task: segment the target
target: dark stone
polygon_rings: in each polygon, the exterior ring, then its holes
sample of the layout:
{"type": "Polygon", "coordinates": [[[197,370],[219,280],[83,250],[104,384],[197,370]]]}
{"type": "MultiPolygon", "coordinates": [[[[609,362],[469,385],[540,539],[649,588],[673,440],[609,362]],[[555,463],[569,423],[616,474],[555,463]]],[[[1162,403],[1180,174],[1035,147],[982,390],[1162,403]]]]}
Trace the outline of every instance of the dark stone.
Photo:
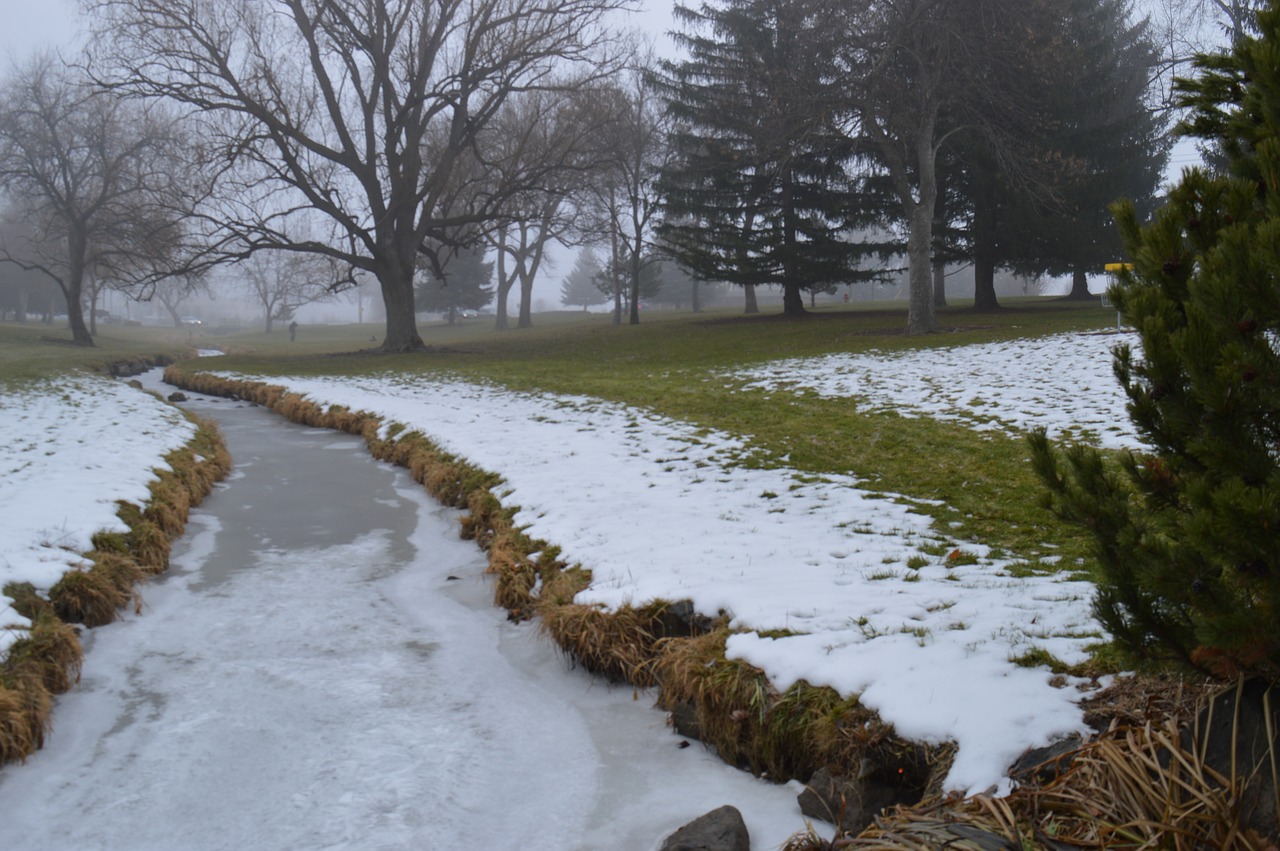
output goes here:
{"type": "Polygon", "coordinates": [[[692,701],[684,701],[674,707],[671,712],[672,727],[679,735],[701,740],[701,729],[698,720],[696,706],[692,701]]]}
{"type": "Polygon", "coordinates": [[[713,620],[705,615],[699,614],[690,600],[681,600],[667,605],[657,617],[654,627],[655,636],[659,638],[678,637],[690,637],[704,634],[712,630],[713,620]]]}
{"type": "Polygon", "coordinates": [[[1029,783],[1046,784],[1055,780],[1069,768],[1083,742],[1077,735],[1040,748],[1029,749],[1013,764],[1008,775],[1020,783],[1025,784],[1029,783]]]}
{"type": "Polygon", "coordinates": [[[168,401],[176,403],[180,402],[184,402],[188,400],[186,396],[181,392],[175,391],[168,396],[168,401]]]}
{"type": "Polygon", "coordinates": [[[1277,740],[1268,734],[1268,725],[1272,731],[1280,731],[1280,692],[1274,684],[1260,679],[1250,679],[1219,694],[1200,712],[1192,729],[1184,731],[1181,744],[1184,749],[1203,751],[1205,764],[1229,779],[1234,766],[1238,778],[1251,779],[1241,796],[1240,811],[1241,825],[1255,831],[1262,837],[1280,836],[1280,814],[1277,810],[1277,788],[1272,766],[1280,763],[1277,740]]]}
{"type": "Polygon", "coordinates": [[[868,826],[884,809],[898,802],[898,789],[875,782],[871,777],[835,776],[825,767],[815,772],[798,800],[802,814],[836,825],[841,833],[855,836],[868,826]]]}
{"type": "Polygon", "coordinates": [[[708,813],[685,825],[669,836],[660,847],[660,851],[750,851],[749,834],[740,812],[736,808],[726,805],[708,813]]]}

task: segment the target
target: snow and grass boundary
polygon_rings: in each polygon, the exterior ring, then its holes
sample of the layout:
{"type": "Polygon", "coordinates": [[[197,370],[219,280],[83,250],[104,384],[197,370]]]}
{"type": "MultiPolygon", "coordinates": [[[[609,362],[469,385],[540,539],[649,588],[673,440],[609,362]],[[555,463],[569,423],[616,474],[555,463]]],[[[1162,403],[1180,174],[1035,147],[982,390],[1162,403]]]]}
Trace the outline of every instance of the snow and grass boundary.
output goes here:
{"type": "Polygon", "coordinates": [[[51,726],[53,697],[68,691],[78,680],[83,658],[78,628],[91,628],[113,622],[123,607],[140,605],[139,584],[168,569],[171,544],[184,530],[189,513],[230,470],[230,458],[220,434],[213,424],[187,414],[196,431],[187,444],[167,453],[148,487],[150,496],[143,505],[120,499],[117,514],[128,531],[100,531],[92,536],[92,550],[77,554],[86,564],[72,567],[44,594],[30,583],[7,583],[2,590],[16,612],[31,622],[25,635],[12,643],[0,664],[0,764],[24,760],[42,746],[51,726]]]}
{"type": "Polygon", "coordinates": [[[374,458],[402,466],[438,502],[465,511],[459,534],[474,541],[487,553],[488,571],[494,578],[494,600],[515,620],[537,617],[543,632],[578,665],[611,681],[658,689],[658,705],[674,714],[678,731],[712,746],[726,762],[780,782],[795,778],[806,779],[822,765],[860,766],[862,771],[879,774],[902,790],[902,802],[912,802],[941,787],[955,752],[953,744],[933,745],[904,740],[854,697],[843,698],[834,689],[798,682],[780,693],[763,671],[743,661],[725,659],[725,645],[732,633],[725,620],[698,616],[685,601],[656,600],[606,611],[603,607],[572,602],[576,594],[590,585],[591,571],[564,561],[554,543],[530,538],[512,520],[518,508],[501,503],[502,478],[444,450],[422,434],[364,411],[320,404],[275,384],[173,368],[165,372],[165,381],[192,392],[241,399],[258,404],[303,425],[337,430],[362,437],[374,458]]]}

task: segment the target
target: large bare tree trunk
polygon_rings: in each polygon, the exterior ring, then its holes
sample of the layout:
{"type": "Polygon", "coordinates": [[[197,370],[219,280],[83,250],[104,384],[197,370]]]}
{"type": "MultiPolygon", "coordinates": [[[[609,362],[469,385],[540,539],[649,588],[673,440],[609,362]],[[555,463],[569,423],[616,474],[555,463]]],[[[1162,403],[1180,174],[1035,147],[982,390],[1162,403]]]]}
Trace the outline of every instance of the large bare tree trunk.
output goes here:
{"type": "Polygon", "coordinates": [[[384,302],[386,314],[386,334],[379,351],[387,353],[405,353],[422,350],[426,348],[417,330],[413,283],[415,267],[412,261],[405,263],[394,257],[375,258],[375,275],[378,279],[384,302]]]}
{"type": "Polygon", "coordinates": [[[754,315],[759,313],[759,309],[756,295],[755,286],[751,284],[744,285],[745,303],[744,313],[747,315],[754,315]]]}
{"type": "Polygon", "coordinates": [[[87,253],[87,241],[83,235],[74,231],[68,236],[69,252],[69,269],[65,283],[59,282],[67,303],[68,322],[74,342],[78,345],[91,347],[95,345],[92,336],[84,320],[82,299],[84,278],[86,273],[85,257],[87,253]]]}
{"type": "Polygon", "coordinates": [[[1082,266],[1077,266],[1073,269],[1072,284],[1071,291],[1067,294],[1066,299],[1073,300],[1088,300],[1094,297],[1089,290],[1086,269],[1082,266]]]}

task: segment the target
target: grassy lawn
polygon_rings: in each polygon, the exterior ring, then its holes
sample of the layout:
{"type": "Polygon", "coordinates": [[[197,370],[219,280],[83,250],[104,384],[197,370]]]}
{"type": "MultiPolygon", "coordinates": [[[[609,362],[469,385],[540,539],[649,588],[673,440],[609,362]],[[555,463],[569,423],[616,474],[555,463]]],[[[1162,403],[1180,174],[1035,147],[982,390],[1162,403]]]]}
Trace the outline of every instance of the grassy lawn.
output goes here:
{"type": "Polygon", "coordinates": [[[1029,468],[1023,439],[970,430],[954,423],[857,410],[852,401],[803,395],[784,397],[743,391],[714,376],[722,369],[781,358],[859,351],[943,347],[1113,326],[1115,313],[1094,303],[1081,305],[1048,299],[1011,299],[999,313],[975,313],[961,305],[940,312],[940,333],[918,338],[904,336],[905,313],[898,305],[831,306],[798,321],[771,314],[748,318],[735,310],[702,314],[650,312],[638,326],[612,326],[610,316],[569,312],[535,315],[535,328],[494,332],[491,319],[466,320],[465,324],[422,323],[421,334],[433,351],[408,357],[363,353],[381,340],[381,325],[302,326],[294,343],[285,331],[220,334],[205,328],[104,328],[96,349],[82,349],[63,342],[65,332],[45,326],[0,325],[0,382],[8,386],[73,369],[97,369],[108,363],[142,355],[190,355],[200,346],[225,350],[216,368],[257,374],[356,375],[398,370],[496,382],[520,390],[583,394],[643,407],[667,416],[750,437],[766,463],[784,463],[807,473],[852,473],[871,489],[940,503],[919,508],[935,517],[941,547],[974,539],[1029,561],[1028,569],[1037,569],[1036,556],[1056,555],[1066,566],[1085,556],[1084,538],[1038,507],[1040,488],[1029,468]]]}
{"type": "Polygon", "coordinates": [[[26,324],[0,323],[0,388],[9,387],[75,370],[99,371],[111,364],[136,358],[163,355],[175,358],[187,357],[194,353],[194,347],[201,345],[191,329],[103,326],[94,346],[90,348],[73,345],[67,328],[31,322],[26,324]]]}
{"type": "Polygon", "coordinates": [[[749,436],[767,462],[783,463],[812,474],[847,473],[864,480],[869,488],[943,504],[920,507],[935,518],[940,548],[974,539],[1029,561],[1028,569],[1040,569],[1036,556],[1062,556],[1061,565],[1074,565],[1086,555],[1084,538],[1038,507],[1040,487],[1029,469],[1024,440],[988,432],[980,433],[952,423],[857,410],[851,401],[802,395],[786,398],[742,391],[713,376],[721,369],[780,358],[843,352],[951,346],[1114,326],[1114,310],[1047,299],[1010,300],[1000,313],[979,314],[960,307],[941,312],[939,333],[916,339],[904,336],[905,313],[896,306],[826,308],[798,321],[775,315],[745,317],[735,311],[701,314],[652,312],[637,326],[612,326],[609,316],[574,313],[538,314],[533,328],[494,332],[491,319],[470,320],[459,326],[423,322],[420,331],[433,351],[409,357],[357,353],[381,340],[381,326],[302,326],[294,343],[283,333],[249,333],[195,342],[223,347],[229,354],[216,368],[257,374],[356,375],[398,370],[496,382],[514,389],[584,394],[642,407],[711,428],[749,436]]]}

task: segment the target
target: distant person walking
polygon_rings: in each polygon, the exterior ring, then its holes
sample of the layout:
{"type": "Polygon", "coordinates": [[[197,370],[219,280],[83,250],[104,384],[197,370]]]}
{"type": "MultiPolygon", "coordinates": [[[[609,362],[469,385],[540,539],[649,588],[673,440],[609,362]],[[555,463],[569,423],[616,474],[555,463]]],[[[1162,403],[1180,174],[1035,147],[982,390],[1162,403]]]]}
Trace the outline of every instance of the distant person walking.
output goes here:
{"type": "Polygon", "coordinates": [[[298,324],[296,321],[292,321],[288,327],[291,342],[295,340],[298,324]]]}

